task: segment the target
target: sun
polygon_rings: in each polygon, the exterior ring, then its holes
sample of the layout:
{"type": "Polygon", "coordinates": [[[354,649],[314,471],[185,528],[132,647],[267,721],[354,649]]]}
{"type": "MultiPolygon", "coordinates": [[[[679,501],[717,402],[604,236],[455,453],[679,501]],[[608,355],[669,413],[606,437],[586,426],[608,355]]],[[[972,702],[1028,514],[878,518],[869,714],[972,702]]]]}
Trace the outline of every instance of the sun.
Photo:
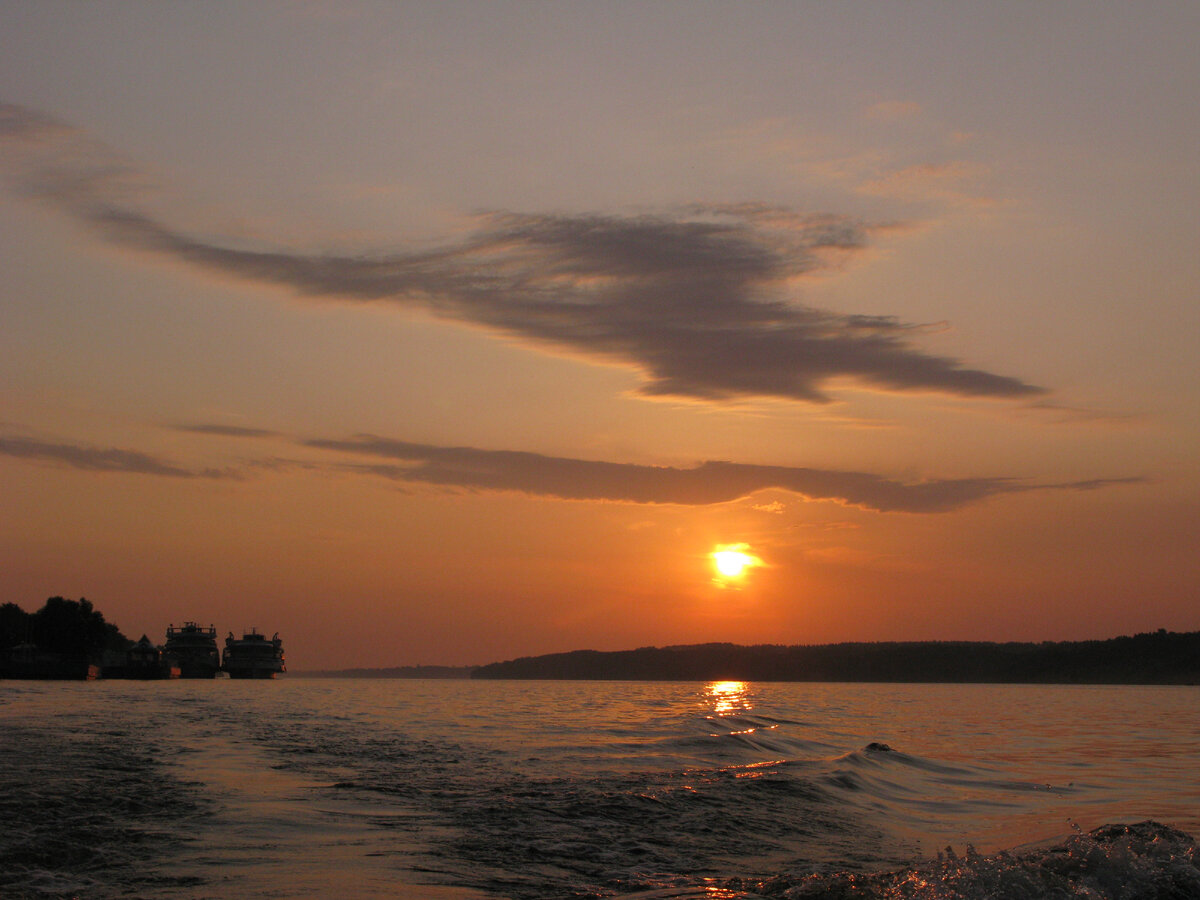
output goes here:
{"type": "Polygon", "coordinates": [[[718,545],[710,555],[720,577],[724,579],[735,579],[743,577],[748,569],[762,565],[762,561],[757,557],[747,552],[751,548],[743,542],[738,544],[718,545]]]}
{"type": "Polygon", "coordinates": [[[750,564],[750,557],[743,552],[724,550],[726,551],[717,551],[712,554],[718,572],[722,575],[728,577],[739,577],[750,564]]]}

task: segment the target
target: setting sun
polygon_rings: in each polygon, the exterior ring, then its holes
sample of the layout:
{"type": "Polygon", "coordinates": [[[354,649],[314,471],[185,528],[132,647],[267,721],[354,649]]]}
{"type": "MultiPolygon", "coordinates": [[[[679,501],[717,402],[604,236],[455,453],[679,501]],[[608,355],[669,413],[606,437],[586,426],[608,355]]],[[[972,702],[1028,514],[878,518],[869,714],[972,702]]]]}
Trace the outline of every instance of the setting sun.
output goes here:
{"type": "Polygon", "coordinates": [[[748,544],[740,543],[728,545],[720,545],[710,554],[719,575],[723,578],[738,578],[744,575],[747,569],[761,565],[761,560],[746,552],[749,548],[748,544]]]}

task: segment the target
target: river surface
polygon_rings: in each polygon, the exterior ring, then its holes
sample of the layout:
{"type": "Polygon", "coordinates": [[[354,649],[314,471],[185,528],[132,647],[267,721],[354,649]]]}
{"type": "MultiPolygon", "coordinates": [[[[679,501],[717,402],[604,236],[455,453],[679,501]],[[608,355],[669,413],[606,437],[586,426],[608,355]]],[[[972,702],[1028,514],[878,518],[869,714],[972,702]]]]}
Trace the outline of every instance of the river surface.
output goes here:
{"type": "Polygon", "coordinates": [[[1069,874],[1074,897],[1200,896],[1194,848],[1184,834],[1157,825],[1088,836],[1101,825],[1151,820],[1200,836],[1200,688],[1176,687],[476,681],[308,679],[291,675],[276,681],[0,682],[0,897],[384,897],[462,900],[592,897],[694,898],[982,896],[984,880],[1009,885],[990,896],[1048,896],[1069,874]],[[1141,879],[1161,879],[1168,868],[1185,893],[1120,893],[1141,879]],[[1010,885],[1035,885],[1023,895],[1010,885]]]}

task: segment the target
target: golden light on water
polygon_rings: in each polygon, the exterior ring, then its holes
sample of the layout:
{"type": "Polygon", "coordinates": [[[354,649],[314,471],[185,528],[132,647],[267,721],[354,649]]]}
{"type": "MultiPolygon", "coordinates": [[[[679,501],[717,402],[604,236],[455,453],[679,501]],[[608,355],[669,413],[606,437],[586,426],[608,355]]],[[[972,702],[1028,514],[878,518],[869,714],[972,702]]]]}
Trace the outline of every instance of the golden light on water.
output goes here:
{"type": "Polygon", "coordinates": [[[714,713],[718,715],[724,715],[735,712],[746,711],[752,708],[747,695],[747,684],[742,681],[720,681],[708,683],[705,687],[705,694],[708,700],[712,705],[714,713]]]}

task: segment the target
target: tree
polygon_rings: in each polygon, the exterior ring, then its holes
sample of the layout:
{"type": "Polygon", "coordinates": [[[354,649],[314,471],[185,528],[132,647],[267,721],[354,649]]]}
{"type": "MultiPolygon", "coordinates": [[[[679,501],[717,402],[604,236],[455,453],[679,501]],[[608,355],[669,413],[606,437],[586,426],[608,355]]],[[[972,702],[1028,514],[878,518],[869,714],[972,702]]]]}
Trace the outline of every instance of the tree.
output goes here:
{"type": "Polygon", "coordinates": [[[32,616],[16,604],[10,602],[0,605],[0,649],[11,647],[31,641],[32,616]]]}
{"type": "Polygon", "coordinates": [[[60,597],[50,597],[42,608],[33,614],[30,631],[33,643],[42,649],[76,658],[89,658],[106,649],[122,650],[129,646],[129,641],[114,625],[106,622],[103,615],[85,597],[76,602],[60,597]]]}

